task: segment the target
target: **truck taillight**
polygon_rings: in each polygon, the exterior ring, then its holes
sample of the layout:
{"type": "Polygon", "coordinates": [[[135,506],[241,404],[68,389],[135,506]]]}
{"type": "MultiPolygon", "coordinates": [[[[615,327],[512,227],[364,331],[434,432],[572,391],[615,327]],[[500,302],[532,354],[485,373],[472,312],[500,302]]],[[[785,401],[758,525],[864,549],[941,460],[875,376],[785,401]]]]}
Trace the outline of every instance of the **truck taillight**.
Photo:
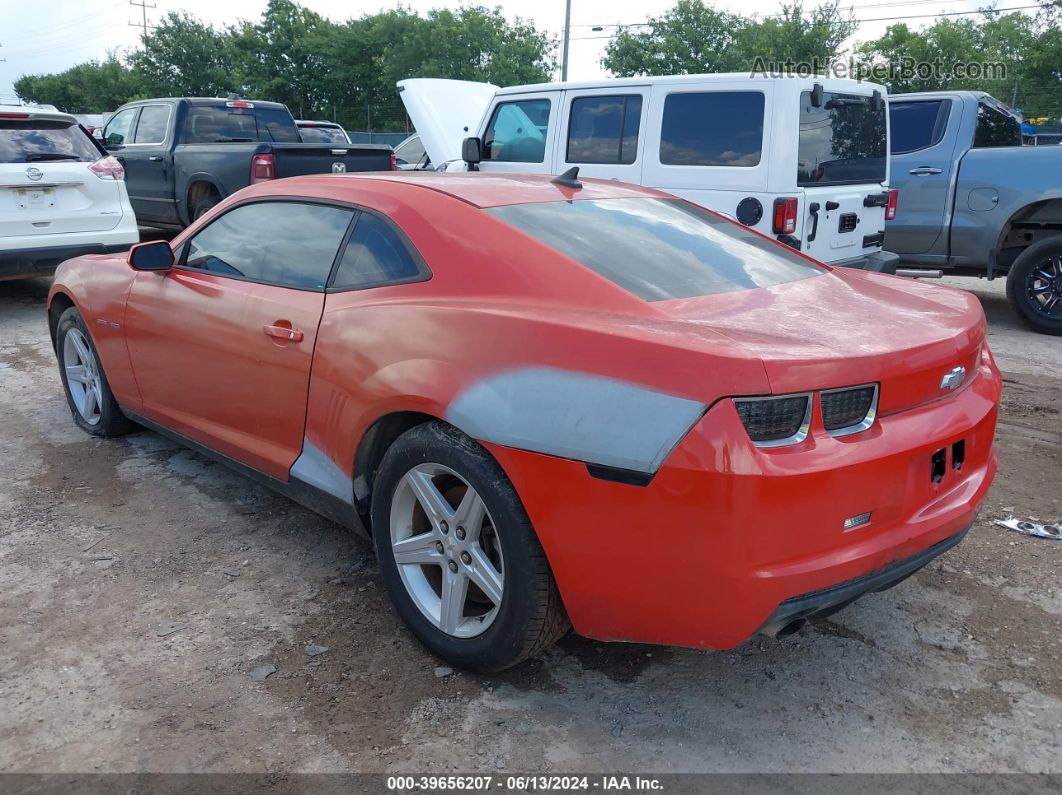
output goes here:
{"type": "Polygon", "coordinates": [[[392,151],[389,157],[389,171],[397,171],[397,159],[396,154],[392,151]]]}
{"type": "Polygon", "coordinates": [[[897,210],[898,194],[898,189],[890,189],[888,194],[885,212],[885,220],[887,221],[895,219],[897,210]]]}
{"type": "Polygon", "coordinates": [[[97,177],[103,180],[118,181],[123,181],[125,177],[125,169],[117,159],[111,156],[106,156],[90,164],[88,167],[97,177]]]}
{"type": "Polygon", "coordinates": [[[776,198],[773,207],[773,222],[772,229],[775,234],[793,234],[796,230],[798,198],[776,198]]]}
{"type": "Polygon", "coordinates": [[[254,184],[265,181],[276,179],[275,162],[273,153],[265,153],[252,155],[251,166],[251,174],[250,183],[254,184]]]}

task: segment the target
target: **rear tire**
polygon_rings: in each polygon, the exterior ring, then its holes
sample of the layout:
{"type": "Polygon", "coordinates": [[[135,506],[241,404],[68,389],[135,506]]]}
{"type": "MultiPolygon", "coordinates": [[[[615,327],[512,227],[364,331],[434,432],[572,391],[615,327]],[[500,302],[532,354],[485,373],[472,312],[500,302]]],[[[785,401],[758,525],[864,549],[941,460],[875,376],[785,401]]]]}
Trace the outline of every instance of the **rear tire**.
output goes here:
{"type": "Polygon", "coordinates": [[[200,218],[220,203],[221,199],[217,195],[211,194],[199,200],[193,208],[192,217],[193,222],[200,218]]]}
{"type": "Polygon", "coordinates": [[[119,436],[134,430],[136,426],[123,414],[110,389],[96,349],[82,317],[76,307],[68,307],[59,318],[56,335],[56,348],[61,378],[68,404],[76,424],[86,432],[96,436],[107,437],[119,436]]]}
{"type": "Polygon", "coordinates": [[[1038,242],[1030,246],[1019,255],[1011,266],[1007,279],[1007,296],[1014,310],[1037,332],[1054,335],[1062,335],[1062,237],[1053,237],[1038,242]]]}
{"type": "Polygon", "coordinates": [[[423,644],[451,664],[471,671],[490,672],[508,668],[552,645],[570,626],[547,560],[519,498],[502,469],[483,447],[451,426],[432,421],[405,432],[388,450],[375,477],[372,500],[372,528],[383,580],[400,616],[423,644]],[[460,600],[446,601],[456,592],[460,600]],[[396,552],[406,563],[396,563],[396,552]],[[447,611],[447,603],[460,605],[447,611]]]}

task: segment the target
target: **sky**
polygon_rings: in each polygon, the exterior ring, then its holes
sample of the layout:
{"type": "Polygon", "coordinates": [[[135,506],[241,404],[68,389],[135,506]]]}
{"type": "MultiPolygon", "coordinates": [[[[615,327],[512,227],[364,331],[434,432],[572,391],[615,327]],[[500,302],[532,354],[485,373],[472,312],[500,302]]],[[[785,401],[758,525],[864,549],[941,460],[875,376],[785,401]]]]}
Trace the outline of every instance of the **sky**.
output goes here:
{"type": "MultiPolygon", "coordinates": [[[[0,73],[0,103],[15,100],[13,82],[23,74],[57,72],[85,60],[105,58],[110,51],[122,52],[138,46],[143,11],[128,0],[41,0],[39,4],[0,1],[0,73]],[[47,16],[32,13],[33,8],[47,9],[47,16]]],[[[674,4],[674,0],[572,0],[571,39],[569,61],[569,80],[585,80],[608,76],[599,63],[612,26],[599,33],[591,30],[592,26],[642,22],[651,16],[659,16],[674,4]]],[[[986,3],[975,0],[842,0],[844,9],[851,7],[856,19],[906,18],[913,27],[933,21],[918,15],[973,10],[986,3]]],[[[156,7],[147,9],[149,25],[169,11],[185,11],[217,27],[241,19],[257,20],[266,6],[266,0],[143,0],[156,7]]],[[[565,0],[479,0],[479,5],[500,5],[507,18],[524,17],[559,39],[564,26],[565,0]]],[[[373,0],[302,0],[301,4],[336,22],[393,7],[395,3],[380,3],[373,0]]],[[[715,0],[714,6],[748,15],[766,16],[777,13],[780,3],[770,0],[715,0]]],[[[422,12],[434,7],[478,4],[472,0],[405,0],[404,5],[422,12]]],[[[852,41],[865,41],[881,35],[890,21],[862,22],[852,41]]],[[[1001,0],[1000,8],[1029,4],[1033,0],[1001,0]]],[[[810,8],[817,0],[804,0],[810,8]]]]}

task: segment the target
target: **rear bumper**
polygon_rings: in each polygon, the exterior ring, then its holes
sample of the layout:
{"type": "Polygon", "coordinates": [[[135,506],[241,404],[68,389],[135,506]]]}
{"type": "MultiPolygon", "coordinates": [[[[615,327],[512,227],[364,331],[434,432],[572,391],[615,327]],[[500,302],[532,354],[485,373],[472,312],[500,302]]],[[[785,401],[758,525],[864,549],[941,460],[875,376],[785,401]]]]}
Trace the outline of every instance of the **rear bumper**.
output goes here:
{"type": "Polygon", "coordinates": [[[880,251],[856,257],[830,263],[833,267],[845,267],[889,274],[895,274],[901,258],[895,253],[884,251],[880,251]]]}
{"type": "Polygon", "coordinates": [[[731,401],[717,402],[672,453],[647,486],[630,485],[593,478],[582,463],[486,444],[517,489],[549,560],[575,631],[593,638],[721,649],[731,648],[780,620],[841,605],[863,593],[893,584],[942,550],[938,545],[959,536],[971,524],[996,472],[997,458],[993,444],[1001,382],[998,371],[986,364],[966,387],[945,399],[882,417],[866,432],[835,438],[813,424],[807,440],[791,447],[757,448],[751,444],[731,401]],[[933,457],[945,449],[949,466],[941,479],[932,479],[933,457]],[[846,531],[845,520],[868,512],[872,519],[846,531]],[[954,445],[964,444],[965,460],[954,466],[954,445]]]}
{"type": "Polygon", "coordinates": [[[0,280],[27,278],[51,273],[64,260],[87,254],[103,254],[124,251],[139,241],[139,234],[134,220],[131,224],[124,224],[116,229],[103,233],[82,233],[67,235],[43,236],[36,238],[20,238],[0,239],[0,280]]]}
{"type": "Polygon", "coordinates": [[[829,616],[867,593],[884,591],[895,586],[956,545],[964,538],[969,529],[969,525],[963,530],[917,554],[882,569],[846,582],[786,600],[774,611],[758,632],[773,637],[797,622],[812,618],[829,616]]]}

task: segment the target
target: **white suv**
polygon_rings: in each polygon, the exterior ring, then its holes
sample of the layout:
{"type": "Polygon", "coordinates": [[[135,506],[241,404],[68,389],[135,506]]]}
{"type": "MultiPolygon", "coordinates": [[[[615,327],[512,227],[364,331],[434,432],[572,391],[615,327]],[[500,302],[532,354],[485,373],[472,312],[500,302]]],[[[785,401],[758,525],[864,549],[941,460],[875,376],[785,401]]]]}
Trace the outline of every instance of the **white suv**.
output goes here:
{"type": "Polygon", "coordinates": [[[124,168],[115,158],[108,156],[80,126],[72,115],[34,107],[0,105],[0,280],[29,277],[49,272],[62,260],[85,253],[103,253],[125,249],[139,241],[137,224],[124,183],[124,168]]]}

